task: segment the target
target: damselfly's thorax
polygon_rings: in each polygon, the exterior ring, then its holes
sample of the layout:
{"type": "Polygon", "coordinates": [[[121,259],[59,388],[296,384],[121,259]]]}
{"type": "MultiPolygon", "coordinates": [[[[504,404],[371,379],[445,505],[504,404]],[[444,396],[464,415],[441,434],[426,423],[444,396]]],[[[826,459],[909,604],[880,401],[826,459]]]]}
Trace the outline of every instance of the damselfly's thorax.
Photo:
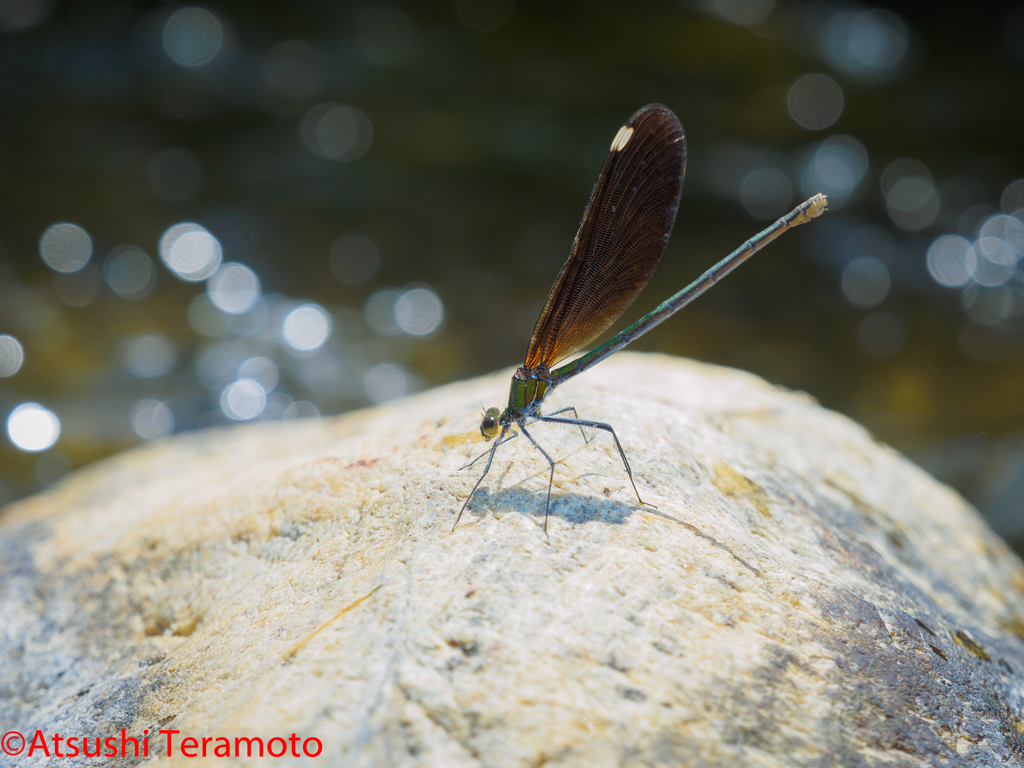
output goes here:
{"type": "Polygon", "coordinates": [[[497,408],[488,408],[483,415],[480,429],[482,436],[487,440],[492,439],[505,427],[535,414],[539,406],[552,387],[551,371],[543,365],[532,368],[520,367],[512,377],[508,405],[505,411],[501,411],[497,408]]]}
{"type": "Polygon", "coordinates": [[[552,385],[551,371],[545,366],[537,366],[532,368],[522,367],[518,368],[511,381],[507,412],[512,418],[523,417],[527,415],[542,402],[552,385]]]}

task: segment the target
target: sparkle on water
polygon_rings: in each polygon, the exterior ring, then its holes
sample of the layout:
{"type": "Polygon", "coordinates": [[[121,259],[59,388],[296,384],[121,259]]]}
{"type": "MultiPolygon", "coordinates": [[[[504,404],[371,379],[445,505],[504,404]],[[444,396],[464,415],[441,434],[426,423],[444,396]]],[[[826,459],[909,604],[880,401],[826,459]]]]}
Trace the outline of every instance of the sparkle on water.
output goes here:
{"type": "Polygon", "coordinates": [[[820,39],[821,48],[829,63],[848,74],[868,80],[886,79],[897,73],[907,54],[909,39],[906,25],[899,16],[888,10],[852,10],[842,10],[833,14],[822,29],[820,39]]]}
{"type": "Polygon", "coordinates": [[[762,167],[751,171],[743,180],[740,191],[740,198],[744,207],[754,218],[762,220],[775,220],[790,209],[793,199],[793,187],[787,175],[782,171],[773,167],[762,167]]]}
{"type": "Polygon", "coordinates": [[[66,304],[73,307],[82,307],[90,305],[98,299],[103,283],[103,278],[98,268],[91,263],[87,263],[84,267],[74,272],[60,272],[54,275],[54,290],[57,296],[66,304]]]}
{"type": "Polygon", "coordinates": [[[244,421],[256,418],[263,412],[266,404],[266,393],[260,383],[252,379],[240,379],[227,386],[223,391],[221,397],[221,408],[225,415],[232,420],[244,421]]]}
{"type": "Polygon", "coordinates": [[[157,378],[165,375],[175,368],[177,357],[177,351],[173,342],[163,334],[152,333],[133,336],[126,340],[123,346],[123,360],[126,371],[137,378],[157,378]]]}
{"type": "Polygon", "coordinates": [[[169,406],[158,400],[146,398],[138,401],[132,408],[129,415],[129,422],[132,429],[139,437],[145,440],[156,440],[172,434],[174,427],[174,416],[169,406]]]}
{"type": "Polygon", "coordinates": [[[103,267],[104,276],[111,289],[122,298],[134,300],[145,298],[152,290],[156,281],[156,270],[150,257],[140,248],[130,245],[114,248],[105,259],[103,267]]]}
{"type": "Polygon", "coordinates": [[[844,98],[842,89],[836,81],[827,75],[815,73],[802,76],[795,81],[788,91],[787,104],[790,115],[797,124],[809,130],[823,130],[836,122],[842,113],[844,105],[844,98]]]}
{"type": "Polygon", "coordinates": [[[948,234],[938,237],[929,247],[927,253],[927,267],[932,278],[941,285],[953,288],[958,288],[971,282],[977,265],[977,257],[973,247],[967,239],[957,235],[948,234]]]}
{"type": "Polygon", "coordinates": [[[764,21],[768,18],[775,6],[775,0],[702,0],[701,5],[707,10],[719,16],[726,21],[743,26],[754,26],[764,21]]]}
{"type": "Polygon", "coordinates": [[[849,263],[843,272],[841,284],[843,292],[848,301],[855,306],[866,309],[876,307],[884,301],[890,291],[890,277],[888,269],[882,261],[872,256],[860,256],[849,263]]]}
{"type": "MultiPolygon", "coordinates": [[[[374,282],[384,264],[395,279],[422,279],[407,270],[410,237],[374,209],[382,172],[404,158],[382,142],[390,118],[372,84],[429,72],[441,27],[419,25],[413,15],[390,4],[373,4],[352,11],[353,30],[348,41],[282,39],[295,32],[245,46],[246,77],[223,65],[237,49],[228,14],[218,7],[168,6],[149,15],[152,105],[173,120],[174,130],[149,133],[142,143],[126,142],[118,162],[132,169],[147,228],[117,230],[79,208],[56,209],[38,238],[38,254],[53,275],[10,291],[0,275],[0,291],[32,361],[14,336],[0,335],[0,377],[20,376],[4,385],[33,387],[54,346],[46,346],[84,318],[112,306],[124,319],[108,373],[125,395],[117,417],[144,441],[162,438],[178,430],[235,420],[319,417],[319,407],[335,410],[393,399],[418,388],[419,378],[400,364],[452,346],[424,341],[446,330],[446,308],[435,288],[418,283],[395,289],[374,282]],[[274,164],[245,166],[242,178],[262,183],[281,174],[302,173],[303,204],[340,203],[339,229],[322,228],[305,250],[291,250],[340,282],[314,298],[338,303],[322,306],[301,295],[266,294],[251,266],[223,263],[225,250],[258,267],[270,291],[304,283],[274,261],[281,223],[253,216],[243,194],[237,208],[223,207],[224,171],[256,153],[233,145],[225,155],[202,132],[239,107],[267,111],[284,133],[274,164]],[[135,245],[109,249],[108,237],[152,247],[152,221],[164,226],[186,216],[200,217],[223,241],[197,222],[181,221],[163,231],[156,254],[175,279],[156,286],[160,264],[135,245]],[[191,294],[178,281],[198,283],[186,313],[193,337],[174,326],[154,324],[177,291],[182,306],[191,294]],[[156,289],[158,294],[144,305],[125,305],[110,298],[141,299],[156,289]],[[57,216],[81,217],[96,236],[57,216]]],[[[920,150],[937,174],[917,160],[897,160],[876,174],[863,144],[851,135],[819,135],[810,131],[851,130],[870,135],[865,113],[874,86],[908,75],[922,59],[902,19],[894,13],[853,5],[817,5],[794,14],[776,12],[776,0],[694,0],[691,4],[727,23],[749,26],[754,37],[778,40],[794,19],[812,34],[810,54],[771,75],[771,100],[784,125],[709,148],[707,158],[694,157],[692,189],[717,195],[766,222],[790,210],[796,194],[828,193],[834,217],[850,216],[831,256],[844,300],[865,312],[848,340],[873,358],[890,358],[914,343],[894,301],[881,311],[891,290],[904,294],[925,289],[958,301],[963,313],[962,351],[972,359],[995,359],[978,340],[991,331],[1010,336],[1024,316],[1024,178],[1001,178],[980,168],[941,178],[943,164],[926,142],[920,150]],[[885,227],[864,224],[872,209],[886,210],[885,227]]],[[[432,166],[458,166],[493,151],[517,163],[580,161],[585,148],[568,157],[565,124],[543,114],[510,113],[498,135],[488,138],[488,121],[451,105],[429,109],[412,104],[405,151],[432,166]]],[[[571,243],[573,222],[544,211],[511,236],[523,268],[541,274],[559,268],[571,243]]],[[[445,34],[489,46],[497,29],[519,22],[515,0],[452,0],[445,34]]],[[[35,474],[45,486],[67,469],[68,458],[42,446],[59,435],[57,417],[34,403],[9,414],[8,434],[39,451],[35,474]]],[[[17,31],[42,22],[55,7],[51,0],[0,0],[0,28],[17,31]]],[[[524,327],[533,324],[536,308],[522,309],[524,327]]],[[[443,248],[467,249],[457,233],[443,248]]],[[[476,272],[473,285],[486,285],[494,276],[476,272]]],[[[445,297],[466,287],[444,281],[445,297]]],[[[559,67],[544,87],[559,88],[559,67]]],[[[926,119],[927,103],[912,110],[926,119]]]]}
{"type": "Polygon", "coordinates": [[[849,135],[836,135],[826,139],[813,150],[803,168],[800,178],[800,191],[808,196],[817,192],[822,192],[828,195],[831,208],[841,207],[856,190],[867,174],[869,166],[867,151],[859,141],[849,135]]]}
{"type": "Polygon", "coordinates": [[[169,227],[160,238],[158,250],[161,259],[171,272],[181,279],[190,282],[202,281],[210,277],[222,263],[222,249],[219,241],[202,226],[193,222],[182,222],[169,227]]]}
{"type": "Polygon", "coordinates": [[[263,389],[265,393],[272,393],[278,386],[280,379],[280,373],[277,365],[267,357],[258,356],[247,359],[241,366],[238,373],[239,379],[250,379],[257,382],[263,389]]]}
{"type": "Polygon", "coordinates": [[[0,335],[0,377],[9,377],[15,375],[20,369],[24,360],[24,351],[22,346],[16,338],[10,335],[0,335]]]}
{"type": "Polygon", "coordinates": [[[399,291],[392,289],[384,289],[373,294],[367,299],[364,308],[365,321],[369,328],[379,335],[387,337],[400,335],[402,331],[396,322],[394,309],[397,301],[401,295],[399,291]]]}
{"type": "Polygon", "coordinates": [[[392,363],[382,363],[373,367],[366,372],[364,382],[366,396],[372,401],[379,404],[400,397],[406,393],[408,388],[408,379],[406,373],[400,366],[392,363]]]}
{"type": "Polygon", "coordinates": [[[354,107],[333,103],[325,103],[311,108],[302,120],[300,127],[300,135],[304,144],[309,152],[315,155],[343,162],[355,161],[366,153],[373,141],[373,133],[372,124],[366,114],[354,107]]]}
{"type": "Polygon", "coordinates": [[[91,237],[82,227],[69,223],[58,223],[47,228],[39,239],[39,253],[46,264],[53,270],[63,273],[75,272],[83,268],[90,259],[93,248],[91,237]]]}
{"type": "Polygon", "coordinates": [[[351,285],[361,285],[367,283],[377,272],[380,262],[379,252],[375,243],[367,236],[358,232],[340,237],[331,247],[329,253],[329,262],[332,272],[341,282],[351,285]]]}
{"type": "Polygon", "coordinates": [[[393,308],[394,320],[399,329],[410,336],[426,336],[436,331],[443,321],[444,313],[443,305],[440,299],[431,289],[419,287],[404,292],[396,300],[393,308]]]}
{"type": "Polygon", "coordinates": [[[16,406],[10,414],[7,421],[7,432],[12,443],[21,450],[29,452],[43,451],[54,445],[59,437],[61,428],[60,421],[54,413],[38,403],[30,402],[16,406]]]}
{"type": "Polygon", "coordinates": [[[329,338],[332,328],[332,321],[330,315],[320,306],[316,304],[306,304],[291,311],[286,317],[282,325],[282,336],[287,345],[293,350],[300,352],[309,352],[318,348],[329,338]]]}
{"type": "Polygon", "coordinates": [[[329,62],[317,46],[301,40],[285,40],[271,47],[264,64],[263,77],[266,88],[277,97],[298,100],[306,100],[314,98],[324,87],[328,80],[329,62]]]}
{"type": "Polygon", "coordinates": [[[162,34],[162,41],[165,52],[176,63],[184,67],[193,68],[202,66],[214,60],[224,44],[224,29],[218,18],[205,8],[187,7],[176,11],[165,22],[162,34]]]}
{"type": "Polygon", "coordinates": [[[212,303],[221,311],[231,314],[241,314],[253,308],[259,299],[261,288],[259,279],[251,269],[243,264],[231,262],[221,265],[208,280],[207,292],[212,303]]]}
{"type": "Polygon", "coordinates": [[[1002,194],[1000,200],[1001,209],[1004,213],[1011,214],[1024,208],[1024,179],[1019,179],[1007,185],[1002,194]]]}

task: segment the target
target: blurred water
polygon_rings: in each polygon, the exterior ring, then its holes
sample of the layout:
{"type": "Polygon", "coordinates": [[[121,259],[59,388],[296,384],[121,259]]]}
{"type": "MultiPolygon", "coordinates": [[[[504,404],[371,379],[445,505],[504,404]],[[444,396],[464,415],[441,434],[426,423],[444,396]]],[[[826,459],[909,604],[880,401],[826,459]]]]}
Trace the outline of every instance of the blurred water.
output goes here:
{"type": "Polygon", "coordinates": [[[848,414],[966,494],[1010,540],[1024,544],[1024,151],[1024,4],[993,6],[984,14],[929,12],[919,17],[859,4],[732,0],[620,4],[455,0],[449,3],[279,4],[262,2],[167,6],[125,2],[75,6],[32,0],[0,0],[0,417],[8,428],[0,444],[0,502],[55,483],[69,470],[144,440],[235,421],[315,417],[398,397],[421,388],[521,362],[536,315],[565,255],[611,137],[634,109],[656,100],[676,110],[687,130],[691,158],[678,224],[659,271],[624,323],[654,306],[805,195],[825,191],[833,202],[828,216],[789,235],[637,346],[746,368],[848,414]]]}

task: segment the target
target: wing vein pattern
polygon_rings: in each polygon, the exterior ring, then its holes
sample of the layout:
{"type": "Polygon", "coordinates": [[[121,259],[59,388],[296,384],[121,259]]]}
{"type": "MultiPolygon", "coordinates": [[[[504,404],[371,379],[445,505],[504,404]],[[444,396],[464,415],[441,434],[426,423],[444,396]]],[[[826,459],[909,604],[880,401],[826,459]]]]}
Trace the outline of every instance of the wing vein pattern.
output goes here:
{"type": "Polygon", "coordinates": [[[685,173],[686,147],[684,131],[677,117],[668,108],[654,103],[636,112],[617,134],[592,193],[568,259],[553,286],[533,332],[524,367],[551,366],[594,341],[634,302],[651,277],[668,242],[676,216],[685,173]]]}

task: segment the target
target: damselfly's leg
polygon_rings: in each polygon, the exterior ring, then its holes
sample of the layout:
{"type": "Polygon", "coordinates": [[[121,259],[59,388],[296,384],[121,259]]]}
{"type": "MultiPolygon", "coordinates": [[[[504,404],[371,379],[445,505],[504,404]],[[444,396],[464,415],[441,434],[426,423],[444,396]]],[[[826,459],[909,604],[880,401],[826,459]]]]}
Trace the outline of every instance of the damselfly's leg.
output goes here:
{"type": "MultiPolygon", "coordinates": [[[[553,416],[571,411],[575,419],[579,420],[578,414],[575,407],[566,407],[545,415],[549,416],[553,416]]],[[[585,444],[589,444],[589,439],[581,427],[580,426],[581,434],[585,440],[585,444]]],[[[536,418],[540,419],[543,418],[539,416],[536,418]]]]}
{"type": "Polygon", "coordinates": [[[488,460],[484,470],[459,512],[452,530],[453,533],[462,515],[478,488],[489,471],[495,454],[497,449],[504,441],[505,436],[509,429],[509,425],[504,426],[498,439],[490,450],[488,456],[488,460]]]}
{"type": "Polygon", "coordinates": [[[470,462],[457,470],[455,471],[461,471],[470,467],[485,456],[492,454],[497,447],[498,444],[505,444],[518,436],[518,432],[512,432],[509,437],[502,442],[500,439],[496,445],[478,456],[470,462]]]}
{"type": "Polygon", "coordinates": [[[548,461],[551,467],[549,479],[549,485],[545,510],[544,532],[546,532],[549,512],[551,491],[553,483],[553,477],[555,469],[555,462],[549,455],[534,439],[526,430],[520,422],[519,427],[522,432],[541,453],[548,461]]]}
{"type": "Polygon", "coordinates": [[[636,488],[631,469],[623,449],[613,428],[610,424],[577,419],[557,418],[553,418],[550,416],[538,416],[538,420],[602,429],[611,433],[624,464],[626,470],[639,502],[644,505],[653,507],[655,506],[643,501],[636,488]]]}

